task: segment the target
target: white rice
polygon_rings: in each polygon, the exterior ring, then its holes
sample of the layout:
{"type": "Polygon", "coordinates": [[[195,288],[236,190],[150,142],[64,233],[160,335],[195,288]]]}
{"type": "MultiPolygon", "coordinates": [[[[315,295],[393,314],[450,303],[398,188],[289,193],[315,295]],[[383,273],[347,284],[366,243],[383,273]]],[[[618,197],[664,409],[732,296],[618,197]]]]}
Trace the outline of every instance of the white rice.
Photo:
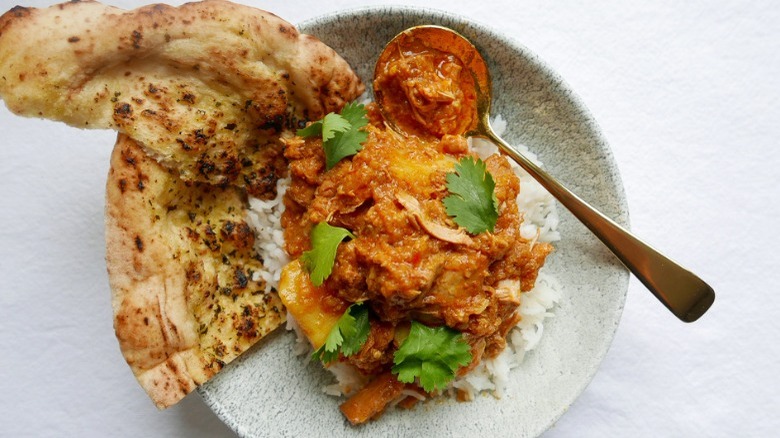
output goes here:
{"type": "MultiPolygon", "coordinates": [[[[501,397],[509,380],[511,370],[520,366],[526,353],[537,346],[544,332],[544,320],[553,316],[552,309],[561,297],[561,286],[557,279],[542,268],[533,289],[521,295],[521,304],[518,310],[521,318],[517,325],[508,333],[506,349],[495,358],[482,360],[480,364],[467,375],[452,382],[447,392],[453,394],[457,389],[471,398],[480,393],[485,392],[501,397]]],[[[249,223],[256,233],[256,248],[263,259],[265,271],[254,273],[254,280],[264,279],[266,283],[266,291],[277,290],[282,268],[290,261],[284,250],[284,239],[280,221],[284,208],[282,199],[290,183],[290,178],[280,179],[277,185],[277,197],[269,202],[250,198],[249,223]]],[[[524,218],[520,233],[524,238],[541,242],[553,242],[561,239],[557,230],[559,218],[555,199],[517,164],[510,160],[510,164],[520,179],[521,191],[517,199],[518,207],[524,218]]],[[[327,368],[335,375],[336,382],[323,388],[324,393],[335,396],[348,395],[362,387],[367,379],[349,365],[342,363],[334,363],[327,368]]],[[[297,336],[294,354],[299,355],[310,352],[311,347],[292,317],[287,315],[287,329],[295,331],[297,336]]],[[[497,147],[487,140],[475,138],[469,140],[473,151],[483,159],[498,152],[497,147]]],[[[491,123],[497,134],[501,135],[506,130],[506,122],[499,115],[491,123]]],[[[523,145],[515,146],[524,155],[541,166],[536,156],[523,145]]],[[[419,398],[420,394],[413,395],[419,398]]]]}
{"type": "Polygon", "coordinates": [[[253,272],[253,281],[265,280],[265,292],[277,290],[282,269],[290,260],[284,249],[284,236],[281,224],[281,217],[284,210],[283,198],[291,181],[288,177],[277,180],[277,195],[273,200],[264,201],[250,196],[249,201],[250,209],[248,213],[248,223],[255,233],[255,249],[262,258],[265,270],[253,272]]]}

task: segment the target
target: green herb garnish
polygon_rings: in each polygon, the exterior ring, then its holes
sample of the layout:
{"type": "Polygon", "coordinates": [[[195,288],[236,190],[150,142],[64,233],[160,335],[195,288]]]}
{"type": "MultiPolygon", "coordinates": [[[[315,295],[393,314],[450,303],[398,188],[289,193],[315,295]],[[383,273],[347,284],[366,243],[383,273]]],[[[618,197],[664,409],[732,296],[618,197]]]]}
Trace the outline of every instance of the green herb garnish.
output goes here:
{"type": "Polygon", "coordinates": [[[298,130],[297,135],[304,137],[322,136],[324,142],[333,138],[337,132],[343,132],[349,129],[352,125],[342,116],[335,113],[328,113],[322,120],[314,122],[305,128],[298,130]]]}
{"type": "Polygon", "coordinates": [[[312,123],[308,126],[297,131],[297,135],[304,137],[321,136],[323,140],[323,147],[325,154],[327,171],[333,168],[341,159],[355,154],[362,149],[362,144],[367,140],[367,133],[360,129],[368,124],[364,105],[353,103],[345,105],[340,114],[330,113],[321,120],[312,123]]]}
{"type": "Polygon", "coordinates": [[[428,392],[439,389],[444,389],[449,382],[455,377],[455,373],[459,367],[468,365],[472,359],[469,345],[463,338],[462,334],[447,327],[440,327],[432,328],[416,322],[412,322],[409,334],[394,355],[394,365],[391,371],[398,375],[398,381],[405,383],[413,383],[419,377],[422,388],[428,392]]]}
{"type": "Polygon", "coordinates": [[[476,234],[487,231],[493,232],[498,216],[498,203],[494,192],[495,184],[491,174],[486,170],[486,165],[482,160],[464,156],[455,166],[455,171],[446,175],[447,187],[450,193],[443,201],[448,215],[452,217],[456,224],[463,227],[472,234],[476,234]]]}
{"type": "Polygon", "coordinates": [[[350,356],[358,352],[367,339],[370,329],[367,306],[361,302],[350,306],[340,318],[329,334],[325,343],[313,353],[312,360],[319,360],[326,364],[338,360],[339,352],[345,356],[350,356]]]}
{"type": "Polygon", "coordinates": [[[316,286],[321,286],[325,280],[329,277],[332,271],[338,246],[346,237],[355,238],[355,236],[347,229],[332,226],[324,222],[317,224],[312,230],[311,237],[312,249],[303,253],[301,259],[308,270],[309,271],[312,283],[316,286]]]}

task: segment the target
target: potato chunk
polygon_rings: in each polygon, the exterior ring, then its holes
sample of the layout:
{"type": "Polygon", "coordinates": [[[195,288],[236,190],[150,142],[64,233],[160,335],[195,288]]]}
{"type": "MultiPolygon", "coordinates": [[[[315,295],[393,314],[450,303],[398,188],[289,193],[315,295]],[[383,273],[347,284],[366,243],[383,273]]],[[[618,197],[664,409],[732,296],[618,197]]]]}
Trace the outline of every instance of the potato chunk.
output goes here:
{"type": "Polygon", "coordinates": [[[309,274],[300,260],[295,260],[287,265],[282,272],[279,285],[279,295],[288,312],[296,321],[312,345],[316,349],[323,345],[330,332],[350,304],[328,292],[325,287],[317,287],[312,284],[309,274]]]}

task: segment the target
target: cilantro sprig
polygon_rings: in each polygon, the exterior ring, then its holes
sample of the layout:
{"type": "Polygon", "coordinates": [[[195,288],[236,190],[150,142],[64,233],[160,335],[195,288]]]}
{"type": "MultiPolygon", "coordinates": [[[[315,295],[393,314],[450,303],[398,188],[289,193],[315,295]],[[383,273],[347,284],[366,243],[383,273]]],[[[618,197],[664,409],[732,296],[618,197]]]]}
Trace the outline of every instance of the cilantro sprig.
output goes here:
{"type": "Polygon", "coordinates": [[[351,305],[340,318],[329,334],[325,343],[313,353],[312,360],[319,360],[326,364],[337,360],[340,353],[347,357],[353,355],[359,351],[367,340],[370,329],[368,311],[367,305],[361,303],[357,303],[351,305]]]}
{"type": "Polygon", "coordinates": [[[343,132],[349,129],[352,125],[342,116],[335,113],[328,113],[322,120],[314,122],[305,128],[298,130],[297,133],[300,136],[305,137],[322,136],[324,142],[333,138],[337,132],[343,132]]]}
{"type": "Polygon", "coordinates": [[[331,275],[335,259],[337,250],[340,243],[346,238],[356,238],[349,230],[344,228],[331,226],[325,222],[320,222],[312,229],[311,236],[312,249],[304,252],[301,256],[301,260],[309,271],[312,283],[316,286],[320,286],[331,275]]]}
{"type": "Polygon", "coordinates": [[[362,149],[362,144],[367,140],[367,133],[361,129],[368,124],[364,105],[353,103],[346,104],[340,114],[330,113],[321,120],[311,123],[308,127],[297,130],[297,135],[304,137],[312,137],[321,136],[323,140],[323,148],[325,153],[327,170],[333,168],[341,159],[355,154],[362,149]]]}
{"type": "Polygon", "coordinates": [[[463,227],[472,234],[477,234],[487,231],[493,232],[498,216],[498,203],[495,194],[495,183],[492,176],[486,169],[486,165],[482,160],[464,156],[455,166],[455,172],[446,174],[447,187],[450,193],[443,201],[447,214],[452,217],[456,224],[463,227]]]}
{"type": "Polygon", "coordinates": [[[394,354],[394,365],[391,371],[396,374],[399,381],[405,383],[412,383],[418,377],[423,388],[427,392],[443,389],[455,377],[455,373],[459,367],[468,365],[472,359],[469,345],[463,338],[462,334],[448,327],[441,327],[431,328],[415,321],[411,325],[409,335],[394,354]]]}

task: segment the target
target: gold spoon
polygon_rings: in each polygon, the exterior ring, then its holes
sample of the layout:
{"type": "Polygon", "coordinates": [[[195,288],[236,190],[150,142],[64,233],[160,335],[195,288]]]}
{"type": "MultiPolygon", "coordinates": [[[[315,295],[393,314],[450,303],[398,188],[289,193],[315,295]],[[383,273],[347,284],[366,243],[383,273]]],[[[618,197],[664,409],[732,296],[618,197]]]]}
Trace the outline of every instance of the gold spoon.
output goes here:
{"type": "MultiPolygon", "coordinates": [[[[403,134],[424,132],[429,118],[418,114],[410,115],[410,111],[400,111],[397,105],[398,96],[383,89],[387,84],[377,79],[388,72],[394,59],[407,58],[419,51],[453,55],[467,74],[460,81],[466,106],[470,103],[475,108],[460,108],[461,118],[465,117],[468,122],[452,128],[456,131],[446,133],[488,138],[540,183],[544,187],[614,253],[617,257],[674,315],[684,322],[693,322],[705,313],[714,301],[715,295],[713,289],[697,276],[646,244],[573,193],[539,167],[525,157],[494,133],[489,122],[491,99],[491,82],[487,64],[476,49],[466,38],[447,28],[436,26],[417,26],[403,31],[390,42],[380,56],[375,69],[374,94],[381,113],[390,127],[403,134]]],[[[446,77],[448,72],[435,71],[438,78],[446,77]]],[[[446,112],[449,106],[445,103],[441,108],[446,112]]]]}

